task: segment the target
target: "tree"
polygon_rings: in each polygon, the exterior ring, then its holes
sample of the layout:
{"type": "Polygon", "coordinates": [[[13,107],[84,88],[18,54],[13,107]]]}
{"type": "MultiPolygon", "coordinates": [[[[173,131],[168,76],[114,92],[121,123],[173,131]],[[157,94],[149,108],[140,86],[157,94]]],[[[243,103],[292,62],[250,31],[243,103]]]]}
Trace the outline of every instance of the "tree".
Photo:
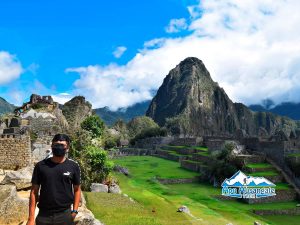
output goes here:
{"type": "Polygon", "coordinates": [[[81,128],[90,132],[91,132],[93,138],[95,138],[100,137],[103,133],[105,128],[105,124],[104,123],[100,118],[100,117],[96,115],[94,115],[87,117],[81,124],[81,128]]]}
{"type": "Polygon", "coordinates": [[[142,130],[148,129],[151,128],[159,128],[159,125],[154,122],[152,118],[145,116],[139,116],[141,117],[136,117],[131,120],[128,124],[129,136],[132,138],[136,136],[138,134],[142,132],[142,130]]]}

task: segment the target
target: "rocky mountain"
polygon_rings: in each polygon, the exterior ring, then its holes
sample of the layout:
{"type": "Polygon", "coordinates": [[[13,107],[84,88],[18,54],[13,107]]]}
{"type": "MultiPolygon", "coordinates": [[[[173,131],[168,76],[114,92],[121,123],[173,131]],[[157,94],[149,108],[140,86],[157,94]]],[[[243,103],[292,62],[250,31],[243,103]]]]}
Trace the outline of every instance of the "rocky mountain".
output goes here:
{"type": "Polygon", "coordinates": [[[202,61],[196,58],[191,57],[184,60],[168,73],[147,111],[146,115],[152,118],[161,126],[167,126],[174,134],[195,135],[199,136],[206,135],[227,135],[234,134],[237,129],[242,129],[251,135],[256,135],[262,126],[268,133],[273,133],[277,129],[284,129],[288,132],[300,125],[296,122],[286,117],[281,117],[268,112],[254,112],[241,103],[233,103],[222,88],[217,83],[213,81],[210,75],[202,61]]]}
{"type": "Polygon", "coordinates": [[[135,117],[141,116],[145,114],[149,106],[151,101],[143,101],[145,102],[137,103],[127,108],[120,108],[116,111],[113,111],[106,107],[94,109],[96,114],[100,116],[100,117],[108,126],[112,126],[118,119],[122,119],[123,121],[128,122],[135,117]]]}
{"type": "Polygon", "coordinates": [[[0,97],[0,115],[6,113],[12,113],[16,107],[13,105],[7,102],[4,98],[0,97]]]}
{"type": "Polygon", "coordinates": [[[68,122],[70,131],[75,130],[80,127],[81,122],[88,116],[92,115],[92,104],[85,100],[85,97],[81,96],[76,96],[62,106],[62,112],[68,122]]]}
{"type": "Polygon", "coordinates": [[[266,111],[270,112],[275,113],[282,116],[286,116],[295,120],[300,120],[300,103],[286,102],[284,102],[271,108],[266,108],[265,106],[261,105],[250,105],[249,107],[251,110],[260,112],[263,111],[267,112],[266,111]]]}

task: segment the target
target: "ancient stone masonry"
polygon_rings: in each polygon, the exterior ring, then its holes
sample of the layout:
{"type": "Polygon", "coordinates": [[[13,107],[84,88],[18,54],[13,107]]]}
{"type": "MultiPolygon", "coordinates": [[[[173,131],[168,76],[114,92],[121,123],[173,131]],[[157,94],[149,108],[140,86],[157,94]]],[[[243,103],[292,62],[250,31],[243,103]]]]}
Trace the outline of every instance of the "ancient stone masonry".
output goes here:
{"type": "Polygon", "coordinates": [[[26,135],[25,136],[17,135],[1,135],[0,138],[0,168],[3,169],[9,169],[13,170],[25,167],[31,164],[31,154],[30,137],[26,135]]]}
{"type": "Polygon", "coordinates": [[[29,102],[25,103],[20,107],[15,109],[15,114],[19,115],[21,113],[39,104],[41,105],[48,106],[46,107],[50,110],[53,110],[58,107],[58,103],[57,105],[53,100],[51,96],[42,96],[34,94],[32,94],[29,102]]]}

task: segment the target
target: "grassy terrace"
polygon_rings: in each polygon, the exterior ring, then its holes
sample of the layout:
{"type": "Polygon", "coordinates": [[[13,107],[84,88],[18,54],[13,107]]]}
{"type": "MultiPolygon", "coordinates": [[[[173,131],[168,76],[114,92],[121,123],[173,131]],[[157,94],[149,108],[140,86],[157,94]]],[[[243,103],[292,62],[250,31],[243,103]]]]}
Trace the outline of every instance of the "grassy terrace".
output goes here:
{"type": "Polygon", "coordinates": [[[208,151],[208,148],[203,146],[192,146],[194,147],[190,147],[196,150],[203,151],[208,151]]]}
{"type": "Polygon", "coordinates": [[[182,160],[190,163],[198,164],[200,165],[207,166],[202,163],[204,162],[190,160],[182,160]]]}
{"type": "Polygon", "coordinates": [[[169,147],[181,149],[183,148],[187,148],[190,146],[181,146],[169,145],[165,145],[166,147],[170,146],[169,147]]]}
{"type": "Polygon", "coordinates": [[[252,164],[247,164],[246,167],[252,168],[256,169],[254,168],[270,168],[274,167],[270,164],[266,163],[256,163],[252,164]]]}
{"type": "Polygon", "coordinates": [[[142,177],[147,180],[153,177],[168,178],[191,178],[199,175],[198,173],[189,171],[181,168],[178,162],[171,161],[160,158],[149,156],[131,156],[129,157],[120,158],[114,160],[115,164],[119,164],[126,167],[130,168],[130,173],[135,174],[132,176],[142,177]]]}
{"type": "Polygon", "coordinates": [[[276,176],[280,174],[275,170],[273,171],[265,171],[259,172],[249,173],[248,175],[260,177],[269,176],[276,176]]]}
{"type": "Polygon", "coordinates": [[[194,153],[196,154],[204,156],[209,156],[208,152],[196,152],[198,153],[194,153]]]}
{"type": "MultiPolygon", "coordinates": [[[[277,224],[294,225],[299,223],[300,216],[259,216],[252,213],[252,209],[285,209],[294,208],[298,202],[287,202],[260,204],[251,205],[235,200],[220,200],[215,197],[220,195],[221,189],[205,183],[175,184],[163,185],[156,181],[155,177],[168,178],[187,178],[196,176],[197,173],[185,170],[179,167],[179,163],[155,157],[147,156],[130,156],[114,160],[116,164],[119,164],[128,168],[131,175],[129,178],[119,173],[112,174],[118,178],[122,191],[127,194],[136,201],[131,203],[127,198],[120,195],[97,193],[86,193],[88,206],[99,219],[107,225],[117,225],[121,224],[130,225],[154,225],[158,224],[167,225],[186,225],[190,224],[221,225],[231,223],[235,225],[253,225],[253,221],[258,221],[262,224],[276,225],[277,224]],[[176,212],[180,205],[187,205],[194,217],[184,214],[176,212]]],[[[284,188],[285,184],[281,184],[280,187],[284,188]]]]}
{"type": "Polygon", "coordinates": [[[190,156],[186,154],[180,154],[176,152],[170,152],[171,155],[182,156],[190,156]]]}
{"type": "Polygon", "coordinates": [[[292,188],[288,183],[276,183],[276,190],[288,190],[292,188]]]}
{"type": "Polygon", "coordinates": [[[289,157],[300,157],[300,153],[292,153],[290,154],[286,155],[289,157]]]}

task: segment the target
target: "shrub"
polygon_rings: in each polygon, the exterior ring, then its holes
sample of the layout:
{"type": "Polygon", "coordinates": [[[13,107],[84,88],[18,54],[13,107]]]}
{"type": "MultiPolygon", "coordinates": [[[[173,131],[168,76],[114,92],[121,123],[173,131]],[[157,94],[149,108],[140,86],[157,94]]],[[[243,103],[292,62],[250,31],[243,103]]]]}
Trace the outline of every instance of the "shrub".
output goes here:
{"type": "Polygon", "coordinates": [[[95,138],[99,137],[103,134],[105,127],[104,123],[100,118],[100,117],[96,115],[94,115],[87,117],[81,124],[81,128],[90,132],[91,132],[93,138],[95,138]]]}
{"type": "Polygon", "coordinates": [[[165,136],[167,135],[167,131],[166,128],[154,127],[146,129],[143,130],[132,139],[130,140],[130,144],[133,145],[134,145],[136,141],[142,139],[150,137],[154,137],[165,136]]]}

